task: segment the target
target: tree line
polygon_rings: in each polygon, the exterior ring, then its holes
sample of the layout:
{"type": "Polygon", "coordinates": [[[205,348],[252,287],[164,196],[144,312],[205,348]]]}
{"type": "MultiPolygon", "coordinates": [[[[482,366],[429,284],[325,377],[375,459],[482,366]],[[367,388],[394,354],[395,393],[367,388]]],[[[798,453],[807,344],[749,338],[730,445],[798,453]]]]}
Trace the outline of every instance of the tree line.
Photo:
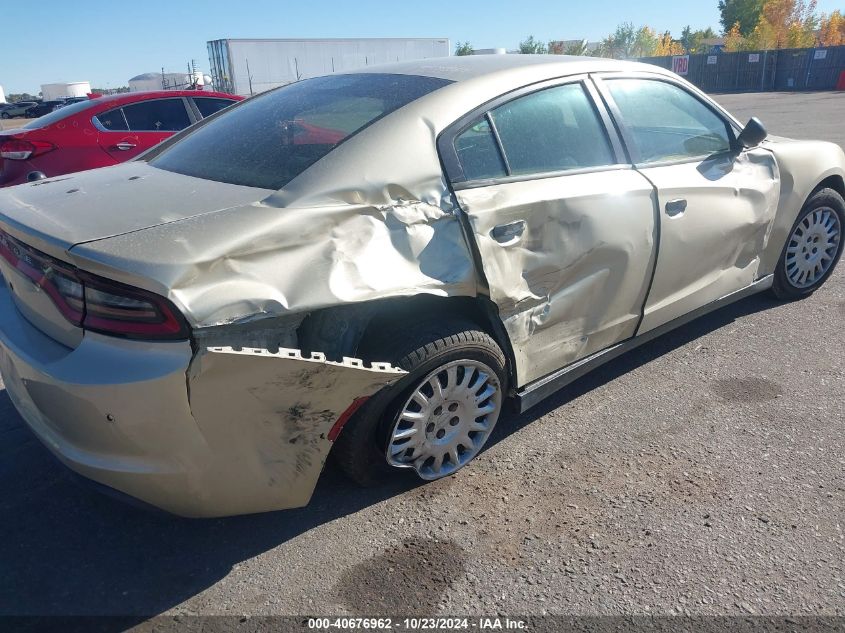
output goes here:
{"type": "MultiPolygon", "coordinates": [[[[724,39],[723,50],[727,52],[788,48],[803,48],[845,45],[845,17],[840,9],[827,14],[817,12],[816,0],[719,0],[721,35],[724,39]]],[[[621,59],[628,58],[690,54],[710,52],[718,35],[711,27],[693,30],[688,24],[677,38],[669,31],[659,32],[647,25],[636,27],[632,22],[623,22],[611,33],[592,46],[585,40],[543,42],[532,35],[518,43],[518,52],[524,54],[588,55],[621,59]]],[[[474,53],[472,44],[466,41],[457,43],[455,55],[468,55],[474,53]]]]}

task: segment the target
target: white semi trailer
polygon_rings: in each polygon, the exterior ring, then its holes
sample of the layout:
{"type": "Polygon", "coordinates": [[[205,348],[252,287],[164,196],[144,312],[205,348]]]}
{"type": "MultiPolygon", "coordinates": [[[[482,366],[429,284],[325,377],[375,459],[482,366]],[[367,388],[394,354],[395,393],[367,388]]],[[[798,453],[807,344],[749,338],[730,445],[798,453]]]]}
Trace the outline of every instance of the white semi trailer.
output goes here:
{"type": "Polygon", "coordinates": [[[226,39],[214,40],[207,43],[212,78],[216,89],[240,95],[247,96],[302,79],[326,74],[336,71],[347,71],[383,63],[449,56],[451,52],[449,38],[352,38],[348,39],[226,39]]]}

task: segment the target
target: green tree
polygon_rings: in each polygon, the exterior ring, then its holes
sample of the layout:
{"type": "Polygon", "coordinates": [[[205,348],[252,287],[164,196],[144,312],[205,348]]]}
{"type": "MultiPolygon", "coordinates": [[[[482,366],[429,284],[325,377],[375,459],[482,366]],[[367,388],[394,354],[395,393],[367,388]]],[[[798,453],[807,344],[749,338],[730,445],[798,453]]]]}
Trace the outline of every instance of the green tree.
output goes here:
{"type": "Polygon", "coordinates": [[[463,42],[457,42],[456,46],[455,55],[458,56],[463,56],[472,55],[474,50],[472,45],[467,41],[463,42]]]}
{"type": "Polygon", "coordinates": [[[587,55],[588,43],[586,39],[574,42],[563,49],[563,55],[583,56],[587,55]]]}
{"type": "Polygon", "coordinates": [[[712,39],[717,37],[715,31],[710,27],[693,31],[689,25],[682,30],[679,42],[683,47],[686,53],[692,54],[697,53],[703,53],[707,52],[707,47],[703,42],[708,39],[712,39]]]}
{"type": "Polygon", "coordinates": [[[529,35],[527,38],[519,43],[519,52],[522,54],[547,54],[547,45],[535,39],[533,35],[529,35]]]}
{"type": "Polygon", "coordinates": [[[740,34],[744,37],[749,36],[753,31],[757,25],[763,10],[764,0],[719,0],[718,6],[720,13],[720,21],[722,25],[724,33],[729,33],[735,24],[739,25],[738,29],[740,34]]]}
{"type": "Polygon", "coordinates": [[[548,46],[548,54],[560,55],[579,56],[587,55],[588,44],[587,40],[572,40],[567,42],[557,40],[559,41],[549,41],[548,46]]]}
{"type": "Polygon", "coordinates": [[[618,25],[615,31],[601,40],[596,51],[596,56],[611,58],[618,58],[629,57],[628,53],[633,45],[635,36],[633,25],[630,23],[623,23],[618,25]]]}
{"type": "Polygon", "coordinates": [[[653,55],[658,45],[659,38],[656,32],[650,26],[642,26],[636,31],[633,44],[630,53],[631,57],[649,57],[653,55]]]}

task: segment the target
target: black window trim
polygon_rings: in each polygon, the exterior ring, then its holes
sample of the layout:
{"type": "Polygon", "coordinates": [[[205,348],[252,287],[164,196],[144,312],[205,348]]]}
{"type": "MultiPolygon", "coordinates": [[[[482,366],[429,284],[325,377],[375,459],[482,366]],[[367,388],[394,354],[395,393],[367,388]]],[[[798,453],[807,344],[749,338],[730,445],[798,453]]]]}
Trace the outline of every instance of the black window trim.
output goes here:
{"type": "Polygon", "coordinates": [[[669,76],[655,73],[643,72],[609,71],[597,73],[591,73],[590,78],[613,120],[632,163],[635,168],[649,168],[702,162],[709,159],[738,154],[743,149],[738,142],[738,134],[742,128],[738,121],[722,108],[713,102],[703,94],[688,85],[669,76]],[[611,81],[618,79],[635,79],[656,81],[673,85],[686,93],[716,115],[724,124],[729,136],[730,148],[718,152],[674,159],[654,161],[642,161],[638,149],[617,105],[613,99],[604,79],[611,81]]]}
{"type": "Polygon", "coordinates": [[[613,121],[586,72],[542,81],[523,86],[498,96],[465,114],[443,130],[437,138],[437,147],[446,176],[455,191],[496,185],[599,172],[633,169],[613,121]],[[511,175],[511,171],[490,111],[511,101],[543,90],[569,84],[581,84],[586,96],[599,120],[615,162],[609,165],[516,175],[511,175]],[[469,180],[465,176],[455,146],[456,139],[480,118],[485,118],[490,123],[497,149],[503,164],[506,168],[508,175],[494,178],[469,180]]]}
{"type": "Polygon", "coordinates": [[[133,102],[125,103],[91,116],[92,125],[100,131],[104,132],[147,133],[169,133],[174,134],[182,130],[140,130],[131,129],[122,108],[134,105],[156,101],[180,99],[185,108],[189,121],[188,127],[194,124],[202,118],[196,116],[191,105],[186,97],[179,95],[167,96],[157,97],[153,99],[143,99],[133,102]],[[126,124],[127,130],[110,130],[101,124],[97,118],[101,114],[107,113],[119,108],[126,124]]]}

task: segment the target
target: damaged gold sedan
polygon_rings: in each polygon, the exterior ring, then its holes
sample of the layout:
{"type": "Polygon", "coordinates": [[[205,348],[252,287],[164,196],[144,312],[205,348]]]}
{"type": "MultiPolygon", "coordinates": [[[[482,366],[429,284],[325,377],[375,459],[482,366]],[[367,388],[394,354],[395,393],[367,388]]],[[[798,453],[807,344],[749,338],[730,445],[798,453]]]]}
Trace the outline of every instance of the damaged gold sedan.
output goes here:
{"type": "Polygon", "coordinates": [[[330,450],[344,471],[362,483],[402,467],[430,480],[450,475],[480,453],[508,400],[523,410],[585,372],[716,307],[766,289],[786,300],[806,296],[825,282],[839,259],[845,213],[845,155],[836,144],[769,138],[755,118],[744,127],[696,88],[660,68],[609,60],[521,55],[450,58],[392,65],[310,79],[259,95],[200,122],[132,163],[15,186],[0,192],[0,368],[9,396],[35,434],[71,469],[116,491],[182,516],[222,516],[307,505],[330,450]]]}

